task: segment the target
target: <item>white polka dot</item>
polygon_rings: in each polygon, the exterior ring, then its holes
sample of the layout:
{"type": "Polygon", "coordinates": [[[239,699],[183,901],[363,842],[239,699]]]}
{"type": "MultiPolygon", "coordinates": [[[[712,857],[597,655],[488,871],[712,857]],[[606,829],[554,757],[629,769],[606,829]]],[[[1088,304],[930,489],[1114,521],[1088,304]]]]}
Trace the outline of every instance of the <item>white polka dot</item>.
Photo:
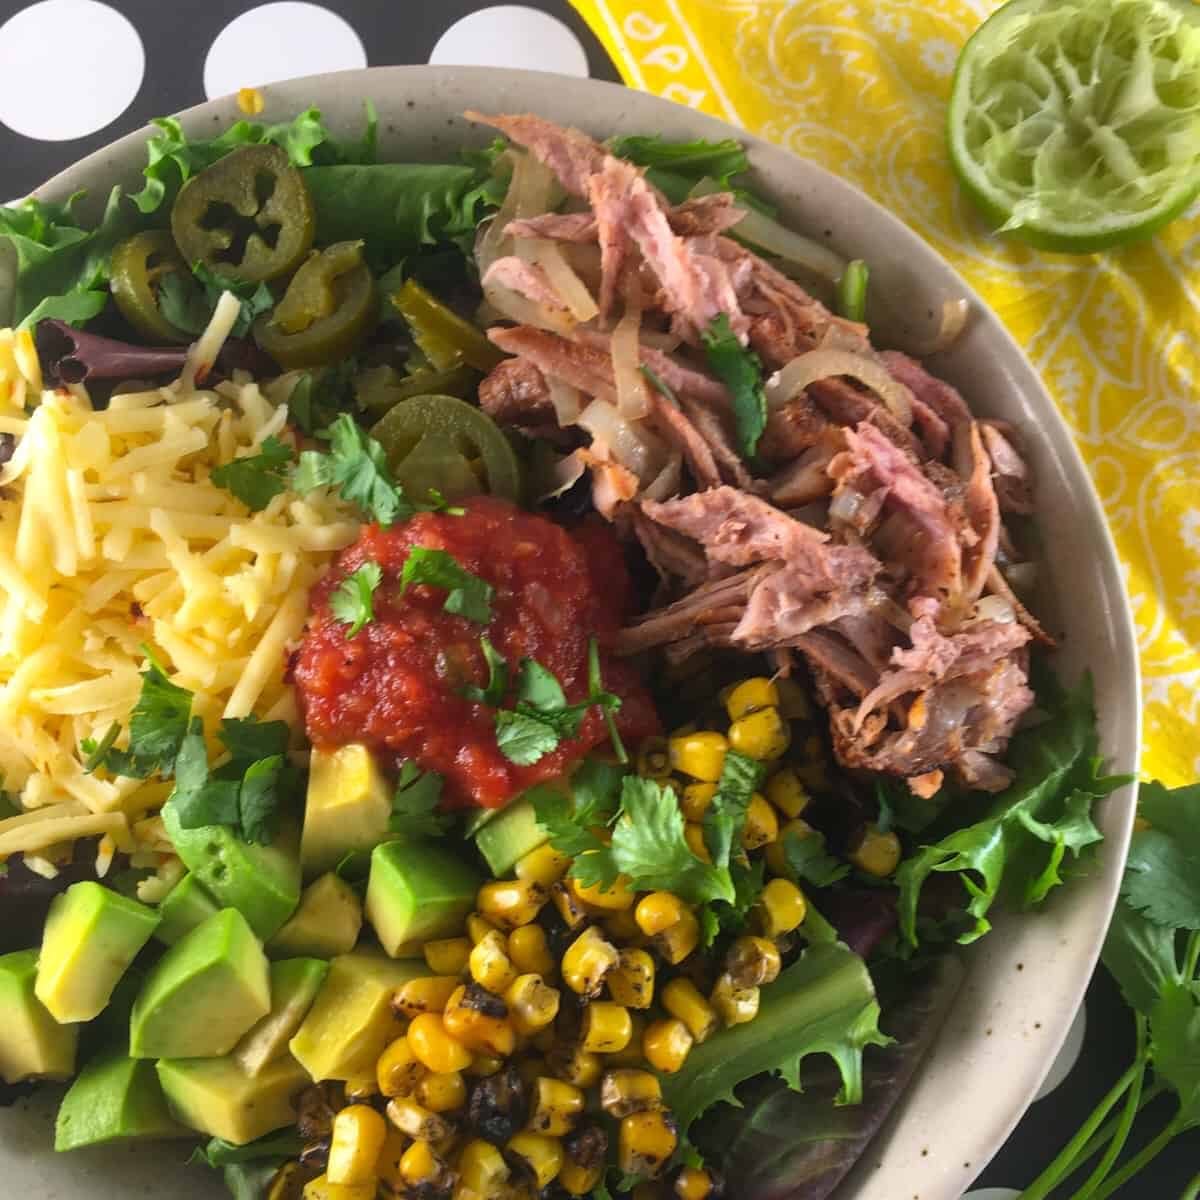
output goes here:
{"type": "Polygon", "coordinates": [[[1020,1194],[1017,1190],[1008,1188],[986,1188],[967,1193],[962,1196],[960,1200],[1015,1200],[1020,1194]]]}
{"type": "Polygon", "coordinates": [[[1086,1017],[1085,1006],[1081,1004],[1058,1055],[1035,1098],[1035,1102],[1044,1098],[1057,1088],[1066,1078],[1080,1057],[1086,1028],[1086,1017]]]}
{"type": "Polygon", "coordinates": [[[549,71],[586,78],[589,72],[585,50],[575,33],[559,19],[539,10],[519,5],[501,5],[480,10],[463,17],[444,33],[433,48],[429,61],[436,65],[469,65],[519,68],[549,71]]]}
{"type": "Polygon", "coordinates": [[[98,131],[121,115],[137,95],[144,76],[145,54],[138,32],[126,17],[108,5],[91,0],[43,0],[20,11],[0,27],[0,121],[18,134],[43,140],[56,141],[77,138],[98,131]]]}
{"type": "Polygon", "coordinates": [[[204,89],[210,99],[236,92],[243,87],[253,87],[319,73],[366,67],[367,56],[357,32],[339,15],[322,6],[297,0],[281,0],[251,9],[235,18],[219,33],[210,48],[204,65],[204,89]]]}

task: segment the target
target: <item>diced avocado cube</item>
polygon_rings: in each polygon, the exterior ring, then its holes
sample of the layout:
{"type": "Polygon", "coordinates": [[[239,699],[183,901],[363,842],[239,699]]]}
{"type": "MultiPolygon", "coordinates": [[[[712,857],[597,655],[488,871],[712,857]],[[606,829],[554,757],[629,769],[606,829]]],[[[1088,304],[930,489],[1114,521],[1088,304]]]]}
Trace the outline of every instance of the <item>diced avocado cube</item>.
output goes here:
{"type": "Polygon", "coordinates": [[[218,912],[170,948],[151,970],[133,1008],[130,1024],[130,1056],[137,1058],[174,1058],[215,1057],[227,1054],[242,1036],[271,1009],[268,960],[244,917],[234,908],[218,912]]]}
{"type": "Polygon", "coordinates": [[[495,877],[502,877],[510,872],[517,862],[528,853],[548,841],[548,834],[537,821],[533,805],[526,795],[514,800],[505,808],[479,827],[474,836],[478,849],[495,877]]]}
{"type": "Polygon", "coordinates": [[[59,1025],[36,996],[37,950],[26,950],[0,956],[0,1076],[6,1083],[13,1084],[32,1078],[65,1079],[73,1075],[79,1027],[75,1025],[59,1025]]]}
{"type": "Polygon", "coordinates": [[[191,1133],[172,1118],[161,1089],[153,1062],[129,1058],[121,1051],[111,1051],[98,1056],[88,1063],[73,1083],[60,1104],[55,1126],[55,1150],[65,1151],[125,1139],[190,1137],[191,1133]]]}
{"type": "Polygon", "coordinates": [[[171,890],[159,905],[160,922],[155,934],[157,939],[168,945],[172,945],[185,935],[219,910],[220,906],[206,890],[195,874],[188,872],[171,890]]]}
{"type": "Polygon", "coordinates": [[[372,853],[365,908],[366,914],[386,952],[393,957],[419,957],[424,941],[452,936],[458,933],[466,916],[473,908],[482,879],[479,874],[441,846],[425,842],[389,842],[378,846],[372,853]]]}
{"type": "Polygon", "coordinates": [[[321,876],[303,891],[297,911],[267,944],[267,953],[273,957],[307,956],[329,958],[351,952],[357,941],[363,920],[362,905],[353,888],[333,872],[321,876]]]}
{"type": "Polygon", "coordinates": [[[352,743],[330,751],[316,749],[312,752],[301,843],[301,861],[306,879],[333,870],[348,852],[369,851],[388,837],[392,806],[390,790],[371,752],[364,744],[352,743]]]}
{"type": "Polygon", "coordinates": [[[167,803],[161,814],[168,834],[181,860],[222,907],[235,908],[242,912],[258,937],[266,941],[282,926],[297,906],[300,892],[300,868],[295,828],[285,827],[271,846],[244,843],[232,830],[222,826],[207,826],[183,830],[173,804],[167,803]]]}
{"type": "Polygon", "coordinates": [[[60,1023],[86,1022],[97,1016],[107,1004],[115,986],[137,954],[153,934],[160,916],[152,909],[92,881],[80,881],[53,899],[49,909],[40,950],[35,992],[45,1007],[60,1023]]]}
{"type": "Polygon", "coordinates": [[[301,1026],[289,1044],[290,1051],[315,1081],[373,1076],[376,1062],[385,1047],[403,1031],[404,1024],[390,1009],[394,991],[405,982],[429,973],[423,961],[396,962],[374,953],[361,951],[334,959],[317,998],[301,1026]]]}
{"type": "Polygon", "coordinates": [[[287,1052],[288,1043],[298,1030],[314,1001],[330,965],[320,959],[296,958],[272,963],[270,969],[271,1011],[246,1033],[231,1055],[247,1074],[253,1076],[259,1074],[263,1068],[287,1052]]]}
{"type": "Polygon", "coordinates": [[[286,1054],[267,1066],[256,1076],[250,1076],[230,1057],[212,1058],[166,1059],[157,1062],[158,1078],[171,1109],[178,1119],[193,1129],[238,1145],[243,1145],[280,1128],[293,1124],[296,1118],[294,1099],[309,1083],[308,1075],[294,1058],[286,1054]]]}

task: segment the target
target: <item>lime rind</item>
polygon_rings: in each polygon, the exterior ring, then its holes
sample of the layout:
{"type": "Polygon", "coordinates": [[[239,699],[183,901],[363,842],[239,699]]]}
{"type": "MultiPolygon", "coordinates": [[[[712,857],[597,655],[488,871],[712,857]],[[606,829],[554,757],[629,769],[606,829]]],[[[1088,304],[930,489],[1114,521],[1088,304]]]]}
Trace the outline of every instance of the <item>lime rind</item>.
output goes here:
{"type": "Polygon", "coordinates": [[[966,189],[1000,229],[1046,249],[1085,252],[1146,237],[1182,211],[1200,191],[1200,6],[1187,0],[1011,0],[977,30],[961,53],[953,84],[948,123],[951,160],[966,189]]]}

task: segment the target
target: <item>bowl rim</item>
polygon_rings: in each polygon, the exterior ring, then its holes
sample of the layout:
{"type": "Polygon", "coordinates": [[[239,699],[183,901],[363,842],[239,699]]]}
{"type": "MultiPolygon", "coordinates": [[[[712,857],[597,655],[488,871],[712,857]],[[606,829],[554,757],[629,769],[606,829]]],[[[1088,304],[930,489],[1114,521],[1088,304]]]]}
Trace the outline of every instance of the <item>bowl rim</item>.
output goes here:
{"type": "MultiPolygon", "coordinates": [[[[261,87],[268,109],[257,121],[317,105],[332,128],[349,133],[349,119],[330,117],[329,106],[390,91],[410,95],[559,96],[569,108],[594,114],[575,123],[595,128],[621,123],[674,132],[685,128],[691,137],[735,137],[744,144],[766,192],[782,201],[813,189],[832,194],[865,219],[919,264],[915,276],[936,275],[971,305],[971,335],[995,350],[1015,391],[1025,398],[1061,476],[1056,484],[1074,504],[1085,526],[1081,535],[1095,553],[1104,593],[1100,611],[1125,689],[1111,701],[1128,708],[1130,715],[1102,745],[1116,771],[1136,773],[1141,739],[1141,684],[1135,628],[1112,534],[1095,487],[1064,418],[1016,339],[965,278],[908,224],[860,189],[825,167],[722,120],[618,83],[531,71],[483,67],[444,67],[421,65],[365,68],[305,77],[261,87]],[[789,178],[786,189],[777,181],[780,174],[789,178]]],[[[1081,972],[1066,1014],[1040,1043],[1043,1065],[1025,1072],[1022,1087],[971,1153],[974,1165],[967,1184],[997,1151],[1027,1110],[1063,1041],[1097,963],[1118,892],[1136,805],[1136,782],[1111,795],[1104,806],[1105,853],[1088,879],[1090,916],[1085,939],[1073,946],[1081,972]]],[[[62,200],[85,186],[89,193],[82,212],[94,211],[107,190],[94,181],[130,175],[126,161],[135,149],[142,156],[152,125],[128,133],[62,170],[30,194],[41,199],[62,200]]],[[[879,1189],[882,1163],[867,1162],[881,1142],[889,1152],[888,1129],[896,1126],[896,1112],[852,1171],[852,1192],[837,1191],[842,1200],[891,1200],[891,1192],[879,1189]]],[[[925,1171],[919,1159],[903,1163],[906,1195],[917,1189],[924,1200],[948,1200],[961,1192],[962,1173],[925,1171]]],[[[244,117],[232,95],[197,104],[176,114],[186,131],[196,135],[206,123],[217,129],[244,117]]],[[[432,103],[446,121],[445,143],[482,142],[492,135],[466,123],[441,99],[432,103]]],[[[399,129],[380,116],[381,149],[399,129]]],[[[896,1108],[902,1111],[915,1079],[896,1108]]],[[[943,356],[930,356],[936,372],[943,356]]],[[[937,1056],[936,1044],[925,1061],[937,1056]]]]}

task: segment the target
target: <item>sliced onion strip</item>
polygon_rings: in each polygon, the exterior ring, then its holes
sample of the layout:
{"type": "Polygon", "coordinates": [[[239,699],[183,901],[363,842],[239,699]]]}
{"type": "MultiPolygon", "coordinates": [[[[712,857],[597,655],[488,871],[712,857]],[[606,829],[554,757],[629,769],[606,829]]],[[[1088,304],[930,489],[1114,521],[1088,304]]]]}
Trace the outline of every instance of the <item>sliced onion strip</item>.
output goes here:
{"type": "Polygon", "coordinates": [[[621,416],[631,420],[643,419],[650,411],[651,404],[640,369],[640,333],[642,314],[641,306],[627,298],[624,313],[614,329],[611,341],[611,354],[617,393],[617,406],[621,416]]]}
{"type": "Polygon", "coordinates": [[[577,321],[585,323],[598,315],[598,307],[587,286],[567,261],[559,245],[549,239],[531,238],[514,238],[514,252],[531,264],[541,268],[553,287],[577,321]]]}
{"type": "Polygon", "coordinates": [[[484,299],[497,314],[518,324],[527,324],[569,337],[577,325],[566,310],[555,311],[522,295],[502,284],[492,282],[483,284],[484,299]]]}
{"type": "Polygon", "coordinates": [[[613,460],[635,474],[643,484],[649,483],[659,474],[667,457],[667,451],[663,443],[642,425],[636,425],[622,416],[614,405],[599,399],[591,402],[580,415],[576,423],[590,434],[594,440],[607,446],[613,460]]]}
{"type": "Polygon", "coordinates": [[[793,359],[767,381],[765,389],[769,406],[780,409],[814,381],[837,376],[848,376],[859,381],[876,393],[894,416],[906,426],[912,426],[911,396],[907,388],[892,377],[882,365],[864,357],[847,351],[821,348],[804,353],[793,359]]]}
{"type": "Polygon", "coordinates": [[[935,354],[949,349],[962,333],[969,314],[969,304],[965,296],[943,302],[940,325],[930,338],[914,342],[910,341],[908,347],[911,353],[920,357],[935,354]]]}
{"type": "Polygon", "coordinates": [[[496,170],[505,162],[512,162],[512,173],[507,193],[498,211],[476,242],[475,256],[481,278],[496,259],[510,253],[512,240],[504,231],[513,219],[542,215],[550,208],[557,182],[552,172],[530,154],[510,148],[496,160],[496,170]]]}
{"type": "Polygon", "coordinates": [[[563,428],[575,423],[583,410],[584,397],[580,390],[557,377],[551,375],[546,377],[550,400],[554,408],[558,425],[563,428]]]}

